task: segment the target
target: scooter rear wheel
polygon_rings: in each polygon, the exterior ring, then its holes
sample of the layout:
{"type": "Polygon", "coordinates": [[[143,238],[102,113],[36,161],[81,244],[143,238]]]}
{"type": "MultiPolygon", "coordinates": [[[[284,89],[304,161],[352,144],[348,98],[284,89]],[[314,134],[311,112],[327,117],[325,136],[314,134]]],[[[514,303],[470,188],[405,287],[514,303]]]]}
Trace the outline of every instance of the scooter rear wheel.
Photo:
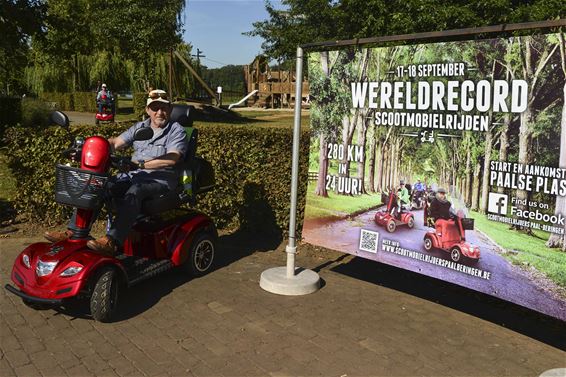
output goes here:
{"type": "Polygon", "coordinates": [[[407,224],[408,228],[412,229],[414,226],[414,219],[413,217],[409,217],[411,218],[409,219],[407,224]]]}
{"type": "Polygon", "coordinates": [[[202,276],[209,272],[212,268],[215,260],[215,237],[208,232],[201,232],[196,234],[191,242],[189,256],[185,264],[185,269],[191,276],[198,277],[202,276]]]}
{"type": "Polygon", "coordinates": [[[103,267],[94,283],[94,288],[90,300],[90,308],[92,317],[99,322],[109,322],[113,317],[117,311],[119,290],[119,277],[117,272],[114,268],[107,266],[108,267],[103,267]]]}
{"type": "Polygon", "coordinates": [[[389,233],[393,233],[396,229],[396,224],[394,220],[392,219],[391,219],[387,222],[386,227],[386,228],[389,233]]]}

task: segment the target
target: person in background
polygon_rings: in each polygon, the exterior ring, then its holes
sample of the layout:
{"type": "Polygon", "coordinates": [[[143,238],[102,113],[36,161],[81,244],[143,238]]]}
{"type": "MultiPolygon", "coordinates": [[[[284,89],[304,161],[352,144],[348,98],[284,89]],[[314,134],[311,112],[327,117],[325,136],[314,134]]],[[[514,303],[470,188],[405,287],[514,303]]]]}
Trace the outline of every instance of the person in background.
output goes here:
{"type": "Polygon", "coordinates": [[[111,107],[113,115],[115,112],[114,103],[114,99],[111,92],[110,91],[105,83],[103,83],[101,87],[101,90],[98,92],[96,100],[98,105],[98,112],[101,113],[103,112],[103,107],[104,105],[108,105],[111,107]]]}
{"type": "Polygon", "coordinates": [[[451,210],[451,202],[447,200],[446,195],[446,190],[442,188],[439,188],[436,193],[435,197],[432,200],[429,209],[429,215],[435,223],[439,219],[443,219],[448,220],[452,218],[451,210]]]}
{"type": "Polygon", "coordinates": [[[402,211],[404,205],[408,204],[410,201],[410,197],[409,192],[406,187],[404,180],[401,180],[397,192],[397,205],[394,209],[393,217],[397,217],[402,211]]]}

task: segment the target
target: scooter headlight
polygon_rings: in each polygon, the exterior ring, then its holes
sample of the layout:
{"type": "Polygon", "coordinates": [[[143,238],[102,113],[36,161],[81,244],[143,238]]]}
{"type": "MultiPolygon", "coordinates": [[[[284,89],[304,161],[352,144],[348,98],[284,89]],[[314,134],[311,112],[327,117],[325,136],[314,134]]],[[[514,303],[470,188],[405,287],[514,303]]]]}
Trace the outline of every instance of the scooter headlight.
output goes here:
{"type": "Polygon", "coordinates": [[[73,263],[63,271],[60,275],[60,276],[65,277],[73,276],[82,271],[83,267],[83,266],[77,263],[73,263]]]}
{"type": "Polygon", "coordinates": [[[52,273],[56,265],[57,265],[57,261],[48,262],[44,262],[40,260],[39,259],[37,265],[36,270],[36,274],[40,277],[48,275],[52,273]]]}
{"type": "Polygon", "coordinates": [[[29,255],[25,253],[22,256],[22,262],[27,268],[31,268],[31,264],[29,255]]]}

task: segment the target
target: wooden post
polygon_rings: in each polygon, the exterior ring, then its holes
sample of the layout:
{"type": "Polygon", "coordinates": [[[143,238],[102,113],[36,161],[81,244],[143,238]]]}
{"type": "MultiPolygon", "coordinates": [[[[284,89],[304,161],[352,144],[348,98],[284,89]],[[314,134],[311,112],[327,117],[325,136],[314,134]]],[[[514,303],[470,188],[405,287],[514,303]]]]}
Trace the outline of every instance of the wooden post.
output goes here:
{"type": "Polygon", "coordinates": [[[191,73],[203,87],[209,94],[213,98],[215,99],[216,105],[218,105],[218,98],[216,94],[204,81],[192,67],[183,57],[183,56],[176,51],[174,51],[175,56],[188,68],[191,73]]]}

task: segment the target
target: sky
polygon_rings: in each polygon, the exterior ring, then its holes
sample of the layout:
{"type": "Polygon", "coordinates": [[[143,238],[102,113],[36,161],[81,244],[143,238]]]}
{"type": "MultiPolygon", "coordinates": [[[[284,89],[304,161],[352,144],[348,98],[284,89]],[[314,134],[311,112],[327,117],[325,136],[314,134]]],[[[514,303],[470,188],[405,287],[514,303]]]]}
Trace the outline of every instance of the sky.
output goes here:
{"type": "MultiPolygon", "coordinates": [[[[258,37],[250,37],[242,35],[243,32],[251,31],[253,22],[267,19],[268,15],[265,9],[264,0],[186,0],[183,39],[193,46],[193,54],[197,54],[197,47],[206,58],[201,58],[201,63],[210,68],[215,68],[230,64],[239,65],[250,64],[255,56],[261,52],[262,39],[258,37]]],[[[277,8],[282,8],[281,1],[272,0],[271,3],[277,8]]]]}

